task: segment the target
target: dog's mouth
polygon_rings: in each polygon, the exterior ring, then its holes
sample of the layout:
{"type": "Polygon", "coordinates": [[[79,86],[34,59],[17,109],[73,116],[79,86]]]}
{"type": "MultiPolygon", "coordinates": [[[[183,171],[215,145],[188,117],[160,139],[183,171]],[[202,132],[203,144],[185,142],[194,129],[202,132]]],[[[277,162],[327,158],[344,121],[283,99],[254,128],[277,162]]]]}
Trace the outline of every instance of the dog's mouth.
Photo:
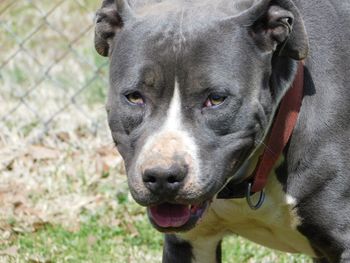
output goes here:
{"type": "Polygon", "coordinates": [[[206,201],[198,205],[191,204],[189,205],[180,204],[164,203],[157,205],[148,207],[148,213],[150,220],[157,229],[162,232],[173,232],[186,231],[194,227],[201,218],[209,205],[209,201],[206,201]]]}

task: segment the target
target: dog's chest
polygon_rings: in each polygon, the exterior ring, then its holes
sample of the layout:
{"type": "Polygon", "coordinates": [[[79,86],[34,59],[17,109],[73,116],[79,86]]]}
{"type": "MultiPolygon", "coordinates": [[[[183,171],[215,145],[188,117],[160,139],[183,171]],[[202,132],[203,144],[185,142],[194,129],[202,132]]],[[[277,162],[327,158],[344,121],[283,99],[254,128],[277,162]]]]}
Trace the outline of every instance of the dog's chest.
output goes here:
{"type": "Polygon", "coordinates": [[[260,244],[271,248],[293,253],[302,253],[314,256],[315,254],[308,241],[296,228],[301,223],[301,219],[299,218],[295,207],[296,201],[290,196],[284,193],[280,184],[277,180],[275,176],[271,176],[265,189],[266,194],[266,198],[262,207],[257,210],[250,209],[245,199],[238,199],[214,200],[209,211],[207,216],[216,222],[214,223],[224,231],[232,232],[260,244]]]}

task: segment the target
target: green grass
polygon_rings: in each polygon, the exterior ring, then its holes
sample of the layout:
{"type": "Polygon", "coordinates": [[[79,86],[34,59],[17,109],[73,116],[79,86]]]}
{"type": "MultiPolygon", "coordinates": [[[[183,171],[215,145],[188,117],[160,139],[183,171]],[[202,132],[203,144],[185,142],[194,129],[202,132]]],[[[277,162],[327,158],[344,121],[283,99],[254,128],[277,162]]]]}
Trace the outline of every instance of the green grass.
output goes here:
{"type": "MultiPolygon", "coordinates": [[[[14,240],[5,247],[0,245],[0,250],[9,247],[14,247],[18,248],[18,253],[15,258],[10,256],[6,256],[6,260],[16,262],[113,262],[121,263],[128,262],[161,262],[161,254],[163,239],[162,235],[152,228],[147,219],[142,209],[132,202],[125,202],[122,198],[123,205],[114,216],[119,223],[112,226],[104,223],[105,219],[103,215],[106,211],[100,211],[94,215],[88,214],[83,216],[82,223],[78,229],[74,231],[70,231],[58,225],[48,225],[36,232],[30,233],[18,234],[14,240]]],[[[250,242],[239,237],[229,237],[224,240],[223,247],[223,262],[231,263],[236,262],[271,262],[290,263],[311,262],[308,257],[299,255],[292,255],[273,251],[250,242]]],[[[108,216],[112,216],[110,212],[108,216]]]]}
{"type": "Polygon", "coordinates": [[[301,263],[312,262],[310,258],[303,255],[291,254],[275,251],[258,245],[244,239],[240,237],[229,237],[224,240],[223,247],[223,262],[231,263],[236,262],[261,262],[296,263],[301,263]]]}
{"type": "MultiPolygon", "coordinates": [[[[113,262],[118,263],[133,262],[161,262],[163,236],[152,228],[142,208],[129,199],[123,169],[115,167],[109,171],[101,171],[98,164],[104,156],[96,153],[96,148],[107,142],[105,133],[100,130],[98,135],[82,130],[90,120],[81,116],[75,107],[70,107],[58,115],[42,142],[43,146],[60,150],[58,159],[31,160],[26,138],[42,129],[42,121],[47,120],[67,103],[71,104],[70,100],[74,93],[79,93],[75,99],[80,108],[84,106],[89,115],[97,111],[87,110],[86,106],[103,108],[108,86],[107,73],[108,60],[98,55],[93,47],[93,28],[88,29],[76,42],[71,40],[92,25],[92,16],[102,1],[91,0],[64,1],[43,21],[43,16],[31,3],[38,5],[45,13],[62,0],[44,1],[18,1],[1,14],[0,33],[2,37],[0,57],[0,65],[19,51],[0,71],[0,86],[2,90],[0,98],[0,113],[12,112],[4,124],[8,128],[0,132],[7,136],[0,136],[0,154],[2,144],[12,151],[4,151],[3,156],[8,157],[10,152],[10,161],[0,173],[0,185],[9,195],[8,199],[0,200],[0,262],[32,262],[36,263],[51,262],[113,262]],[[96,197],[92,203],[87,202],[73,218],[69,216],[79,199],[83,201],[88,198],[96,197]],[[21,231],[38,223],[36,216],[37,211],[49,223],[35,230],[21,231]],[[56,135],[61,131],[65,127],[70,137],[66,143],[56,139],[56,135]],[[40,116],[36,116],[26,105],[16,106],[23,94],[31,91],[23,100],[40,116]],[[43,24],[40,30],[21,46],[20,44],[35,28],[43,24]],[[64,59],[58,60],[68,49],[69,51],[64,59]],[[45,81],[40,85],[35,83],[43,77],[45,81]],[[51,63],[57,60],[56,64],[50,68],[51,63]],[[1,141],[2,137],[6,138],[6,142],[1,141]],[[56,32],[62,32],[67,38],[56,32]],[[29,154],[22,152],[26,148],[29,154]]],[[[228,237],[223,244],[223,262],[279,262],[283,263],[298,262],[311,262],[307,257],[276,252],[257,245],[238,237],[228,237]]],[[[0,10],[12,0],[6,0],[0,3],[0,10]]],[[[91,119],[98,118],[93,115],[91,119]]]]}
{"type": "MultiPolygon", "coordinates": [[[[6,261],[16,260],[20,262],[36,261],[43,262],[137,262],[146,256],[153,259],[157,258],[161,249],[162,236],[156,232],[148,223],[143,216],[133,215],[133,222],[128,222],[120,218],[120,222],[112,226],[104,223],[104,219],[99,215],[89,215],[85,215],[79,228],[74,230],[69,230],[59,225],[47,225],[38,231],[33,233],[18,233],[13,240],[5,245],[0,245],[0,251],[12,247],[17,247],[17,254],[12,256],[6,256],[6,261]]],[[[0,263],[2,258],[0,253],[0,263]]],[[[129,208],[124,207],[125,211],[129,208]]],[[[120,214],[124,211],[119,210],[120,214]]]]}
{"type": "Polygon", "coordinates": [[[76,232],[70,232],[59,226],[48,226],[44,229],[36,233],[20,235],[13,245],[19,246],[20,259],[27,260],[39,258],[56,262],[127,262],[131,251],[136,250],[143,250],[150,254],[156,254],[160,250],[161,242],[161,237],[149,229],[144,222],[137,222],[136,227],[140,234],[137,238],[133,237],[122,227],[110,227],[99,224],[97,220],[92,218],[87,222],[76,232]]]}

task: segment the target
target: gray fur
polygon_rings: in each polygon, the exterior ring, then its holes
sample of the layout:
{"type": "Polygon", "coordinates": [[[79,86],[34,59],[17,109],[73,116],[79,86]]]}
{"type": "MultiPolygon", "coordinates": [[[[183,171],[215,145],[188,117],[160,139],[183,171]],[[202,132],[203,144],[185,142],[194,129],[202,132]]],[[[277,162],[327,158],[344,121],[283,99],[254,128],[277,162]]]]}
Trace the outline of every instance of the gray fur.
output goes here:
{"type": "MultiPolygon", "coordinates": [[[[319,262],[341,263],[350,262],[350,54],[350,2],[346,0],[246,0],[228,1],[135,0],[130,2],[135,19],[129,22],[122,19],[113,0],[105,0],[102,7],[97,13],[95,44],[97,50],[101,55],[110,56],[110,86],[107,106],[109,122],[114,140],[125,161],[131,191],[136,201],[146,206],[160,201],[160,197],[133,189],[133,178],[140,176],[135,169],[134,162],[144,141],[162,122],[172,94],[175,75],[179,80],[184,107],[185,125],[196,137],[197,144],[201,146],[200,157],[204,164],[201,173],[206,192],[194,197],[181,194],[182,202],[200,202],[213,197],[230,178],[234,178],[242,163],[251,155],[267,133],[281,98],[292,82],[296,67],[296,59],[305,59],[305,93],[299,118],[287,150],[284,168],[288,173],[281,181],[286,192],[297,200],[298,213],[302,220],[299,230],[307,239],[320,257],[319,262]],[[225,104],[217,110],[201,109],[200,104],[208,94],[206,90],[218,90],[228,96],[225,104]],[[146,94],[156,105],[134,108],[125,102],[123,95],[134,88],[146,94]],[[294,19],[290,31],[288,26],[268,15],[271,6],[294,19]],[[145,70],[152,72],[155,80],[151,87],[144,84],[145,70]],[[269,32],[264,26],[272,26],[269,32]]],[[[191,244],[187,244],[172,236],[167,236],[164,255],[164,263],[191,262],[191,244]],[[176,247],[185,247],[182,257],[176,259],[176,247]]]]}

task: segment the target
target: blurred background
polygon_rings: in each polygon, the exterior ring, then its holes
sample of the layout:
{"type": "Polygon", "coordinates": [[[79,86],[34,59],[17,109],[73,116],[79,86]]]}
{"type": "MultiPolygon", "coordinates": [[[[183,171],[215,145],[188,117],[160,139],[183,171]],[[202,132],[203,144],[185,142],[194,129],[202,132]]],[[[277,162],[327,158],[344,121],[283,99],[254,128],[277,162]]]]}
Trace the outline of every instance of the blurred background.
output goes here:
{"type": "MultiPolygon", "coordinates": [[[[93,29],[94,13],[102,2],[95,0],[0,0],[0,262],[161,262],[162,236],[149,226],[143,208],[134,203],[128,192],[123,164],[112,142],[107,125],[104,104],[108,83],[108,59],[98,56],[93,45],[93,29]]],[[[224,262],[309,262],[309,258],[276,253],[235,237],[225,241],[224,262]]]]}

